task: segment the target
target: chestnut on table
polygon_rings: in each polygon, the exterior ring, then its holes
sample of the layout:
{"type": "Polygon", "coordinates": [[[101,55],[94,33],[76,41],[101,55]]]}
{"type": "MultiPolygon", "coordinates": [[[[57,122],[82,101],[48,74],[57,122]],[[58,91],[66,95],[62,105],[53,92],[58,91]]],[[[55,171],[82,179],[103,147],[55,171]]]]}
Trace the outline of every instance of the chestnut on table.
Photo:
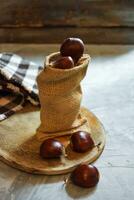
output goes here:
{"type": "Polygon", "coordinates": [[[99,181],[99,173],[98,169],[94,166],[85,164],[79,164],[81,165],[77,166],[71,174],[71,177],[70,177],[73,183],[81,187],[88,188],[89,188],[93,187],[97,185],[99,181]]]}

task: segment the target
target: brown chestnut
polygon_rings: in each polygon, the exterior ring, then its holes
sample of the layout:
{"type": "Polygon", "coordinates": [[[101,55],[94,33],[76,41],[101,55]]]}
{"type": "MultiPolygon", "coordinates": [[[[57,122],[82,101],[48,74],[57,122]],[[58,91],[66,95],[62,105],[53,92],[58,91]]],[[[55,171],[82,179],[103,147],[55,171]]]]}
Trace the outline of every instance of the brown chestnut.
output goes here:
{"type": "Polygon", "coordinates": [[[84,49],[84,44],[82,40],[78,38],[68,38],[64,40],[60,48],[60,52],[62,56],[71,56],[74,61],[74,63],[77,63],[79,59],[83,55],[84,49]]]}
{"type": "Polygon", "coordinates": [[[94,146],[94,142],[91,137],[89,133],[83,131],[80,131],[73,133],[70,140],[71,146],[74,151],[81,153],[85,152],[92,149],[95,145],[94,146]]]}
{"type": "Polygon", "coordinates": [[[98,169],[94,166],[85,164],[80,164],[80,165],[75,168],[75,169],[71,174],[71,179],[74,184],[81,187],[88,188],[96,186],[99,181],[99,173],[98,169]]]}
{"type": "Polygon", "coordinates": [[[52,64],[54,68],[65,69],[69,69],[74,67],[74,63],[73,59],[69,56],[67,57],[61,57],[52,63],[52,64]]]}
{"type": "Polygon", "coordinates": [[[40,156],[43,158],[59,158],[62,154],[63,150],[63,146],[58,140],[54,139],[47,139],[41,144],[40,149],[40,156]]]}

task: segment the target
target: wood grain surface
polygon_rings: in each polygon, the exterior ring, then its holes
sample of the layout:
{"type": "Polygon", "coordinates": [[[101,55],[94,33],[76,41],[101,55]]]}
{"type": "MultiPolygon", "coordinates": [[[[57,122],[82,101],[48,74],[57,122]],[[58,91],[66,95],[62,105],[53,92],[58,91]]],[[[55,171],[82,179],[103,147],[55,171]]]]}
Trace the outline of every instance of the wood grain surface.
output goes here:
{"type": "Polygon", "coordinates": [[[77,153],[73,151],[70,147],[70,137],[66,135],[56,139],[62,142],[66,150],[66,156],[62,155],[60,159],[44,159],[44,160],[40,157],[39,152],[40,146],[42,142],[38,140],[36,134],[36,130],[40,123],[40,113],[33,107],[27,105],[22,111],[4,121],[1,122],[0,131],[0,159],[4,162],[17,169],[21,169],[22,171],[27,172],[34,174],[43,174],[52,175],[61,174],[65,174],[72,171],[78,164],[85,163],[93,163],[101,154],[104,148],[105,142],[105,132],[103,126],[96,116],[86,109],[84,108],[81,109],[81,113],[87,118],[88,123],[81,127],[81,130],[85,131],[89,131],[90,134],[96,146],[91,150],[85,153],[77,153]],[[30,124],[29,122],[30,119],[30,124]]]}
{"type": "MultiPolygon", "coordinates": [[[[86,52],[92,56],[91,66],[88,71],[86,79],[82,82],[84,96],[83,99],[83,105],[92,110],[103,123],[107,132],[107,140],[106,147],[102,155],[95,164],[98,168],[101,174],[99,183],[96,189],[82,189],[71,184],[65,185],[64,180],[69,174],[65,176],[61,175],[51,176],[31,175],[12,168],[0,162],[0,200],[45,200],[43,199],[52,200],[56,199],[61,200],[81,199],[86,200],[111,200],[115,199],[122,200],[132,200],[134,196],[134,129],[134,125],[133,121],[134,117],[134,76],[133,78],[134,70],[134,46],[100,45],[86,45],[86,52]]],[[[0,47],[1,52],[3,51],[14,52],[36,62],[43,64],[44,58],[46,54],[59,50],[59,45],[17,45],[9,44],[11,45],[1,44],[0,47]]]]}
{"type": "Polygon", "coordinates": [[[70,37],[79,37],[85,42],[83,43],[103,44],[133,44],[134,42],[134,28],[117,28],[119,27],[113,28],[112,27],[106,28],[98,28],[100,27],[92,28],[70,28],[66,27],[62,28],[55,27],[55,28],[26,28],[11,28],[13,29],[7,28],[0,28],[0,43],[4,42],[7,43],[46,43],[44,44],[53,43],[62,43],[65,38],[70,37]]]}
{"type": "Polygon", "coordinates": [[[58,43],[65,38],[69,36],[74,36],[76,35],[82,38],[87,43],[98,43],[105,44],[109,43],[118,44],[130,44],[134,43],[134,1],[132,0],[76,0],[61,1],[61,0],[54,1],[44,0],[18,0],[0,0],[0,42],[35,43],[58,43]]]}
{"type": "Polygon", "coordinates": [[[34,27],[57,26],[61,26],[66,27],[64,26],[83,27],[100,27],[113,26],[117,27],[121,26],[134,27],[134,11],[133,13],[134,6],[134,2],[130,0],[131,1],[125,0],[108,0],[110,1],[104,0],[73,0],[63,1],[59,0],[55,1],[41,0],[18,0],[20,1],[12,0],[1,0],[0,13],[0,27],[34,27]]]}

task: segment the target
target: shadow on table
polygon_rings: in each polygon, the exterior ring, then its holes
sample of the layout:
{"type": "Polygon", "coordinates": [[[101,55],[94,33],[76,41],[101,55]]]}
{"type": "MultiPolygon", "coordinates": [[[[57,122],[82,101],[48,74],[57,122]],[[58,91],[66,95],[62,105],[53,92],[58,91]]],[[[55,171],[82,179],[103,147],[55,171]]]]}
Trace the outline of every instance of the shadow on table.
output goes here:
{"type": "Polygon", "coordinates": [[[89,197],[93,195],[97,188],[98,187],[88,188],[83,188],[76,186],[73,184],[72,183],[70,180],[65,186],[65,189],[67,193],[70,197],[74,199],[75,198],[79,198],[88,196],[89,197]]]}

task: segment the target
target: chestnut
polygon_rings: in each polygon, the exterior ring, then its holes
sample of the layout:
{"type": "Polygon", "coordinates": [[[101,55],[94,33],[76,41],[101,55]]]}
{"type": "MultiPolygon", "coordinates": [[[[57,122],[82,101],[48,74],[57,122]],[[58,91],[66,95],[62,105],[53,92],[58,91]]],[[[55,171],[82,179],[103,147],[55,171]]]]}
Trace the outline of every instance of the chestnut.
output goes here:
{"type": "Polygon", "coordinates": [[[72,149],[76,152],[82,153],[92,149],[95,145],[94,146],[94,142],[91,137],[89,133],[83,131],[80,131],[73,133],[70,139],[70,144],[72,149]]]}
{"type": "Polygon", "coordinates": [[[82,40],[78,38],[68,38],[64,40],[60,48],[60,52],[62,56],[71,56],[74,61],[75,65],[78,61],[80,57],[81,58],[83,54],[84,50],[84,44],[82,40]]]}
{"type": "Polygon", "coordinates": [[[95,166],[91,165],[83,164],[79,164],[81,165],[77,166],[71,174],[71,178],[70,176],[72,182],[76,185],[81,187],[88,188],[96,186],[99,181],[99,172],[97,168],[95,166]]]}
{"type": "Polygon", "coordinates": [[[74,67],[74,63],[73,59],[69,56],[67,57],[61,57],[52,63],[52,64],[54,68],[65,69],[69,69],[74,67]]]}
{"type": "Polygon", "coordinates": [[[59,158],[62,154],[63,150],[63,146],[58,140],[54,139],[47,139],[41,144],[40,149],[40,156],[43,158],[59,158]]]}

